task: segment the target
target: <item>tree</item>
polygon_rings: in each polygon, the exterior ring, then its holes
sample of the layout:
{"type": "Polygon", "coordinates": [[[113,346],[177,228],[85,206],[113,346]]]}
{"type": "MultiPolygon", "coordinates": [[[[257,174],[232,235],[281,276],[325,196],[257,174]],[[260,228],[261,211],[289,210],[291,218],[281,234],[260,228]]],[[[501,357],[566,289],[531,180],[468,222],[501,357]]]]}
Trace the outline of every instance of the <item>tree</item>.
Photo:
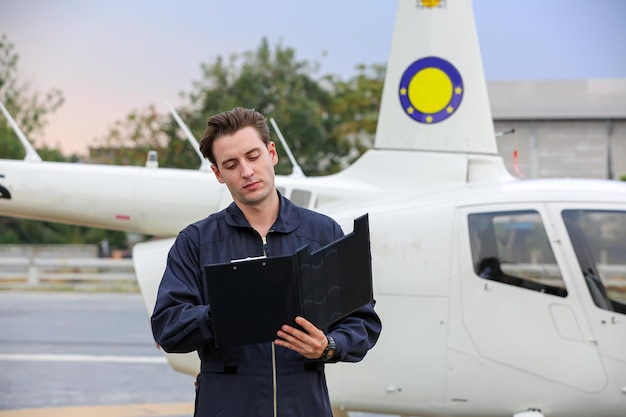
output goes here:
{"type": "MultiPolygon", "coordinates": [[[[220,56],[213,64],[202,64],[202,79],[193,83],[193,91],[187,95],[192,106],[184,112],[190,122],[190,127],[197,137],[201,137],[206,126],[206,117],[238,106],[254,108],[268,117],[273,117],[286,136],[291,150],[306,173],[319,173],[323,168],[318,165],[326,147],[327,133],[325,120],[328,114],[327,107],[331,99],[330,91],[322,88],[313,77],[318,70],[319,65],[303,60],[298,60],[294,49],[285,47],[279,43],[274,48],[270,47],[268,40],[264,38],[256,51],[249,51],[242,54],[233,54],[227,60],[220,56]]],[[[277,173],[289,173],[291,169],[287,158],[280,158],[277,173]]],[[[280,154],[284,155],[279,141],[276,141],[280,154]]]]}
{"type": "Polygon", "coordinates": [[[156,151],[160,167],[191,169],[197,169],[200,163],[193,149],[181,132],[179,132],[173,118],[158,113],[154,104],[142,110],[135,109],[123,120],[115,122],[114,125],[104,137],[98,139],[96,146],[90,148],[89,160],[96,163],[122,165],[144,165],[149,151],[156,151]]]}
{"type": "MultiPolygon", "coordinates": [[[[319,65],[305,60],[298,60],[294,49],[277,44],[274,48],[270,47],[267,39],[263,39],[258,49],[240,55],[234,54],[227,60],[220,57],[212,64],[202,65],[203,79],[194,83],[192,92],[187,94],[192,106],[183,112],[196,135],[200,137],[205,129],[207,116],[238,106],[253,107],[268,117],[274,118],[285,136],[289,146],[305,173],[309,175],[319,175],[337,172],[352,162],[373,144],[385,72],[385,65],[357,66],[357,75],[345,81],[333,76],[324,76],[316,80],[315,76],[319,71],[319,65]]],[[[291,169],[288,158],[280,158],[276,173],[289,173],[291,169]]],[[[285,154],[279,141],[275,140],[281,155],[285,154]]]]}
{"type": "MultiPolygon", "coordinates": [[[[206,119],[211,115],[239,106],[255,108],[268,117],[275,119],[303,171],[309,175],[333,173],[343,169],[372,145],[376,126],[385,69],[383,65],[359,65],[355,76],[346,81],[334,76],[315,77],[319,71],[319,64],[297,59],[295,50],[279,43],[272,48],[264,37],[256,50],[231,55],[227,58],[220,56],[211,63],[201,64],[201,79],[194,81],[190,92],[180,94],[190,103],[177,111],[199,141],[206,127],[206,119]]],[[[91,149],[90,159],[95,162],[140,165],[144,164],[148,150],[156,150],[159,156],[159,166],[197,169],[200,164],[198,157],[171,116],[159,116],[152,105],[143,111],[133,111],[123,121],[117,122],[105,138],[100,141],[103,147],[91,149]]],[[[289,159],[283,156],[275,170],[280,174],[287,174],[292,170],[289,159]]],[[[281,156],[287,155],[276,135],[271,133],[281,156]]]]}
{"type": "Polygon", "coordinates": [[[366,151],[373,146],[380,106],[386,66],[381,64],[373,64],[369,66],[362,64],[356,67],[357,74],[345,82],[334,77],[327,77],[326,81],[330,84],[333,97],[329,107],[329,111],[331,120],[329,137],[331,143],[335,144],[335,149],[328,154],[336,158],[329,163],[333,172],[343,169],[366,151]]]}

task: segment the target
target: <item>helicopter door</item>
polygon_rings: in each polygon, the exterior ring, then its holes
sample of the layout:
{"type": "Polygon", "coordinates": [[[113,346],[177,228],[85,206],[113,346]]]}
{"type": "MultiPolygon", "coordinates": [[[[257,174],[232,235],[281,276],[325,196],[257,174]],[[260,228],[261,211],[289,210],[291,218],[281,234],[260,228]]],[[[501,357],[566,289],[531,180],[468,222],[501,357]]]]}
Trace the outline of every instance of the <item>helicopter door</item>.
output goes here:
{"type": "Polygon", "coordinates": [[[569,237],[563,246],[565,254],[575,260],[569,264],[573,282],[578,286],[592,331],[591,338],[595,340],[602,355],[624,363],[626,359],[626,211],[621,207],[604,204],[600,207],[586,204],[584,208],[573,208],[572,205],[556,204],[550,206],[554,221],[560,232],[569,237]]]}
{"type": "Polygon", "coordinates": [[[496,212],[493,207],[472,207],[461,210],[460,242],[468,242],[460,248],[461,264],[471,273],[461,275],[461,290],[463,302],[463,322],[480,355],[488,360],[588,392],[598,392],[606,385],[606,378],[596,345],[589,340],[579,301],[570,290],[570,286],[562,274],[563,255],[551,247],[558,241],[544,221],[546,217],[544,205],[522,207],[518,205],[507,210],[500,205],[496,212]]]}

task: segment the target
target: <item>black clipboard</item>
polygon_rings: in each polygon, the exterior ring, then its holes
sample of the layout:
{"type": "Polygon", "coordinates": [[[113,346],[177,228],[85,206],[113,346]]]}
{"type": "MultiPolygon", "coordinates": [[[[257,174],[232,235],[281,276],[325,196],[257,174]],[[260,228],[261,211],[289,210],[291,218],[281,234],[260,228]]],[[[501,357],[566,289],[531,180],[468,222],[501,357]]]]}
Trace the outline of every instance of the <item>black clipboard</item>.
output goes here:
{"type": "Polygon", "coordinates": [[[284,323],[295,326],[294,318],[301,315],[321,329],[355,311],[373,300],[372,274],[368,214],[354,220],[354,231],[338,240],[312,253],[308,245],[287,256],[255,258],[204,266],[208,290],[215,346],[221,347],[274,341],[277,337],[276,333],[284,323]]]}

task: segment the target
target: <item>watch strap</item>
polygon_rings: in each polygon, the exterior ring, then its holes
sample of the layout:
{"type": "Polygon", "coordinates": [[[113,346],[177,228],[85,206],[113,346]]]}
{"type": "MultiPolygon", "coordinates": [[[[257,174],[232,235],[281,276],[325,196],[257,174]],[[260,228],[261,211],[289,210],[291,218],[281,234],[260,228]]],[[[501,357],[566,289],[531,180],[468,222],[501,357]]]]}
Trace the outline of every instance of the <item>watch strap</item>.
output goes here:
{"type": "Polygon", "coordinates": [[[326,361],[330,359],[335,355],[336,349],[336,344],[334,338],[331,336],[327,336],[328,343],[320,359],[323,361],[326,361]]]}

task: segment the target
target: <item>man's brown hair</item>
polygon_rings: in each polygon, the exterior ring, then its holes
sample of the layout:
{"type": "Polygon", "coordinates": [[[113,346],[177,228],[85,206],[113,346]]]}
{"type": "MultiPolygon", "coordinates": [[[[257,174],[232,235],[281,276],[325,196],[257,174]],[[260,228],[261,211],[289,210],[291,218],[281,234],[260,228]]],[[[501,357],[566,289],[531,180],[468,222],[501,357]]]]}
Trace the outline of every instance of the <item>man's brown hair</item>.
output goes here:
{"type": "Polygon", "coordinates": [[[207,128],[200,143],[200,150],[203,156],[209,160],[212,164],[216,164],[215,157],[212,148],[214,141],[218,138],[225,135],[231,135],[246,127],[254,127],[259,133],[261,138],[266,146],[269,145],[270,139],[269,129],[265,117],[260,113],[253,109],[238,107],[231,110],[211,116],[207,121],[207,128]]]}

